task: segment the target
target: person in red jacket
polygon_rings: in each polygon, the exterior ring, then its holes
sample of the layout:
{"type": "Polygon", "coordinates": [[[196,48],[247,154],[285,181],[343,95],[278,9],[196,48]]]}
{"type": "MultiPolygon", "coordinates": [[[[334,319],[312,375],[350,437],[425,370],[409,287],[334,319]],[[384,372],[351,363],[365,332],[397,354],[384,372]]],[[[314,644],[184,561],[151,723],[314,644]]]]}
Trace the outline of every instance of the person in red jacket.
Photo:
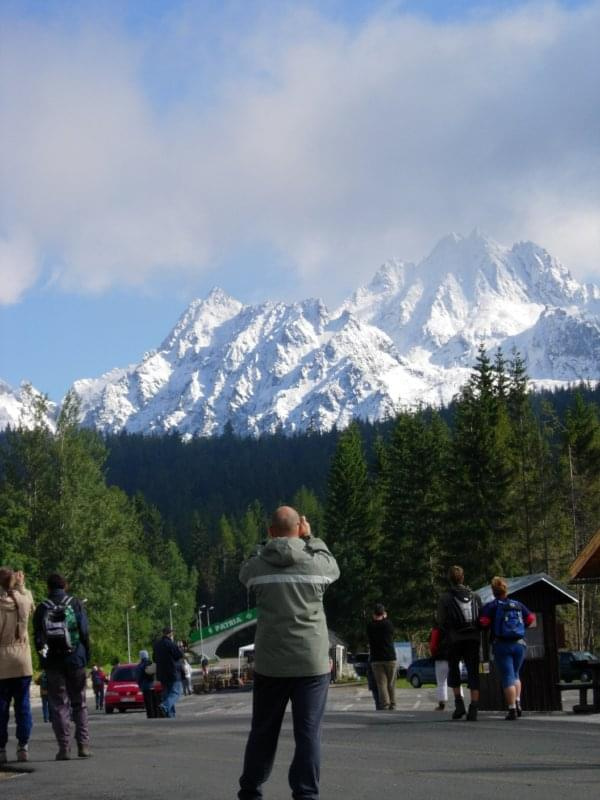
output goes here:
{"type": "MultiPolygon", "coordinates": [[[[438,702],[436,710],[444,711],[448,698],[448,674],[449,670],[448,657],[448,639],[443,629],[435,624],[431,631],[429,645],[431,655],[435,663],[436,691],[436,698],[438,702]]],[[[462,697],[462,686],[460,692],[462,697]]]]}

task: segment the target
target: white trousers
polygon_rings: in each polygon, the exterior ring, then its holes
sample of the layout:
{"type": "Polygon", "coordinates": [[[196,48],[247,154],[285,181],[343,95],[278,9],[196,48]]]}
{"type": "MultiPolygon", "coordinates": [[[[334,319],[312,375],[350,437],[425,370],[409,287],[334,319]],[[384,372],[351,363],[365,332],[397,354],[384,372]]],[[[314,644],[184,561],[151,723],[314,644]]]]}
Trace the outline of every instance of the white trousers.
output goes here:
{"type": "MultiPolygon", "coordinates": [[[[447,681],[448,677],[449,665],[447,660],[435,660],[435,674],[437,687],[436,688],[436,698],[438,702],[447,702],[448,698],[448,686],[447,681]]],[[[461,685],[460,695],[463,696],[463,689],[461,685]]]]}

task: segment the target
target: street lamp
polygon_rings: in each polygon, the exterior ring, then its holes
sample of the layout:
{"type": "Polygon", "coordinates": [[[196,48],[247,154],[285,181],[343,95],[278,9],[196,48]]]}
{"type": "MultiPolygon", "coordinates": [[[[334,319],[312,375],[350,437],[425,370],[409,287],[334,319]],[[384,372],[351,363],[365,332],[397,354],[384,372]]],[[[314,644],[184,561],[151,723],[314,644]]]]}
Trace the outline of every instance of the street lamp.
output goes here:
{"type": "Polygon", "coordinates": [[[173,631],[173,619],[172,610],[173,608],[179,606],[178,602],[174,602],[170,607],[169,609],[170,619],[170,626],[173,631]]]}
{"type": "Polygon", "coordinates": [[[136,609],[136,605],[132,605],[126,609],[126,617],[127,639],[128,659],[128,663],[131,663],[131,655],[130,632],[129,611],[136,609]]]}
{"type": "Polygon", "coordinates": [[[211,606],[207,608],[207,626],[210,626],[210,611],[214,611],[214,606],[211,606]]]}
{"type": "Polygon", "coordinates": [[[202,612],[206,607],[205,603],[199,607],[198,614],[198,628],[200,633],[201,653],[201,657],[203,654],[203,644],[202,621],[202,612]]]}

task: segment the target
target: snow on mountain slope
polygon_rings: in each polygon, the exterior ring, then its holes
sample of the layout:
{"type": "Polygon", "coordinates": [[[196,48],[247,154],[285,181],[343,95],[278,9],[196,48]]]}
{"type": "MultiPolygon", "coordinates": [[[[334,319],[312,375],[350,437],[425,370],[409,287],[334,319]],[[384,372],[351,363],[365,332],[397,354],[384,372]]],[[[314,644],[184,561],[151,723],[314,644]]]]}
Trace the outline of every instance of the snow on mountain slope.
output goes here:
{"type": "MultiPolygon", "coordinates": [[[[98,378],[77,380],[73,387],[81,399],[82,423],[106,431],[166,432],[176,430],[186,436],[218,434],[229,421],[238,433],[254,435],[279,429],[289,432],[345,426],[355,417],[377,420],[422,403],[437,405],[449,401],[466,381],[480,342],[492,351],[500,345],[507,354],[515,346],[526,359],[531,380],[538,386],[600,378],[600,288],[580,285],[556,259],[534,243],[522,242],[507,249],[476,231],[468,237],[449,235],[419,265],[392,259],[381,267],[372,280],[331,313],[318,299],[289,304],[268,302],[248,307],[216,288],[204,299],[193,301],[158,349],[147,353],[139,364],[113,370],[98,378]]],[[[19,413],[15,394],[0,387],[0,424],[19,413]]]]}
{"type": "MultiPolygon", "coordinates": [[[[19,427],[30,428],[34,426],[37,414],[35,406],[38,399],[42,397],[42,393],[24,381],[18,390],[14,389],[4,381],[0,380],[0,430],[10,427],[15,428],[19,427]]],[[[52,403],[48,403],[48,413],[42,418],[52,431],[55,427],[56,405],[52,403]]]]}

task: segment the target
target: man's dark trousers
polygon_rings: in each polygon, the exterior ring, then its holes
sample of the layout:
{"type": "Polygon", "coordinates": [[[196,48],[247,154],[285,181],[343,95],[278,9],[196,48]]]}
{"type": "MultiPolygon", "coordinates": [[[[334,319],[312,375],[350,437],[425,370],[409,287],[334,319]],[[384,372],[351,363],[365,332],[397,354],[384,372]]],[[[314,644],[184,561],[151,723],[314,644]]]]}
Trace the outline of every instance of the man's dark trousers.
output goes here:
{"type": "Polygon", "coordinates": [[[49,665],[46,669],[48,680],[48,692],[53,730],[60,748],[68,751],[70,743],[71,713],[75,724],[75,737],[78,744],[89,744],[88,714],[86,700],[86,669],[67,666],[60,668],[49,665]]]}
{"type": "Polygon", "coordinates": [[[295,754],[289,770],[289,780],[294,800],[318,800],[319,794],[321,724],[325,708],[330,678],[329,674],[306,677],[269,677],[254,673],[252,725],[245,753],[243,773],[240,779],[239,800],[260,800],[263,796],[261,787],[271,773],[282,723],[287,704],[291,699],[295,749],[295,754]]]}

